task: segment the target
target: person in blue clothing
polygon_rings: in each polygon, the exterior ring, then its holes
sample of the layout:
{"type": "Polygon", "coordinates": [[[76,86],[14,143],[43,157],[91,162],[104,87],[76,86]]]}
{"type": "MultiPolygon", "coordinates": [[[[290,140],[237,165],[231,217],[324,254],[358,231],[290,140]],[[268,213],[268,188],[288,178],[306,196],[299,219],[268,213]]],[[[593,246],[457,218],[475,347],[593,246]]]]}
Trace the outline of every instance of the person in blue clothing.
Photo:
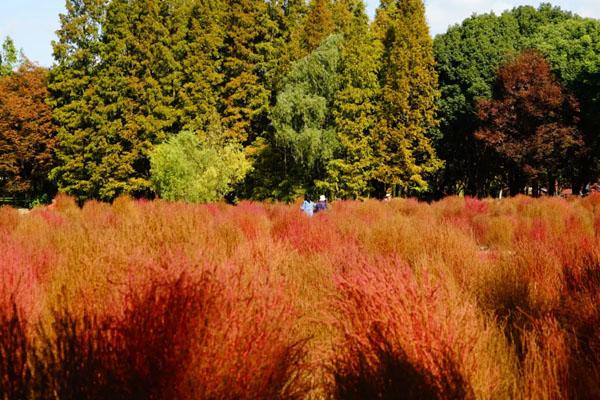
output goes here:
{"type": "Polygon", "coordinates": [[[305,214],[312,217],[315,209],[315,203],[311,201],[309,196],[305,195],[304,201],[300,208],[305,214]]]}
{"type": "Polygon", "coordinates": [[[315,212],[319,212],[327,210],[327,200],[325,196],[323,195],[321,195],[315,207],[315,212]]]}

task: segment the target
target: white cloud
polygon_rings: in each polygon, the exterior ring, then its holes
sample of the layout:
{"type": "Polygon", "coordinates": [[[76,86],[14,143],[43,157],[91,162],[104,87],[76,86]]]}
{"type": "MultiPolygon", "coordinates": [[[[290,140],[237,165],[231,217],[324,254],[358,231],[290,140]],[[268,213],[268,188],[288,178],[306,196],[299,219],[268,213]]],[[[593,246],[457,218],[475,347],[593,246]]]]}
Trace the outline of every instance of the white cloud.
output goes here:
{"type": "MultiPolygon", "coordinates": [[[[445,32],[449,26],[462,22],[466,18],[475,13],[479,14],[493,11],[498,14],[505,10],[521,5],[532,5],[537,7],[542,1],[537,0],[425,0],[427,17],[433,35],[445,32]]],[[[586,17],[600,18],[600,0],[555,0],[550,2],[554,5],[559,6],[565,10],[571,11],[586,17]]],[[[374,10],[379,5],[379,0],[367,0],[368,8],[371,15],[374,15],[374,10]]]]}

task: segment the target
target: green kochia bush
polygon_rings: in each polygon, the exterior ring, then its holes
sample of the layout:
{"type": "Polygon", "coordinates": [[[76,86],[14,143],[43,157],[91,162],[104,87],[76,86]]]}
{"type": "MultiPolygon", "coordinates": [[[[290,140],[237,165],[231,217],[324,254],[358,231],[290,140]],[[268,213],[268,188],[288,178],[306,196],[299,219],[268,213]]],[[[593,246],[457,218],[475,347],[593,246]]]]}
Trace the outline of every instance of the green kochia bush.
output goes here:
{"type": "Polygon", "coordinates": [[[200,203],[220,200],[231,191],[233,185],[240,182],[249,170],[250,165],[240,147],[232,143],[220,143],[207,139],[201,139],[195,134],[185,130],[161,145],[156,146],[151,155],[151,173],[153,185],[161,198],[168,200],[181,200],[189,202],[200,203]]]}

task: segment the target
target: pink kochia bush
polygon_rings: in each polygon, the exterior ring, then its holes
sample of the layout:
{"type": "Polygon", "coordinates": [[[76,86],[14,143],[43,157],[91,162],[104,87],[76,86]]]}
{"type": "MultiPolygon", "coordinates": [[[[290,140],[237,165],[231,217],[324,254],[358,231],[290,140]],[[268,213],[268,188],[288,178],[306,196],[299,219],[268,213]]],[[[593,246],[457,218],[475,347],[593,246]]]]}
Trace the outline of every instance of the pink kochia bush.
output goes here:
{"type": "Polygon", "coordinates": [[[222,204],[196,205],[119,198],[111,205],[91,201],[79,208],[70,197],[60,196],[52,207],[35,209],[24,216],[9,208],[0,208],[0,400],[241,399],[600,399],[600,195],[577,200],[517,198],[499,201],[452,197],[429,205],[413,200],[334,202],[328,211],[309,218],[293,206],[244,202],[235,207],[222,204]]]}
{"type": "Polygon", "coordinates": [[[426,271],[419,279],[406,265],[399,263],[390,264],[372,261],[338,277],[339,297],[335,304],[343,339],[336,349],[333,365],[336,398],[343,399],[394,399],[400,397],[408,399],[458,399],[473,398],[473,391],[464,375],[465,358],[477,342],[476,331],[469,332],[464,337],[465,320],[462,314],[446,306],[444,288],[431,282],[426,271]]]}

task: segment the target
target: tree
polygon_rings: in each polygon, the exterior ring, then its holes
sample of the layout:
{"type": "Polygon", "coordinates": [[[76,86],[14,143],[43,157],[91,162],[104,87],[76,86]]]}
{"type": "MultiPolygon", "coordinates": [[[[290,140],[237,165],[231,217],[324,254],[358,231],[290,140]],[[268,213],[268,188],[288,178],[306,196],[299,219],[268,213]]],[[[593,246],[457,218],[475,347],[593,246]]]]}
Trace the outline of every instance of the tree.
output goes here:
{"type": "Polygon", "coordinates": [[[217,137],[208,137],[201,138],[189,131],[183,131],[166,142],[157,146],[151,153],[151,162],[152,180],[157,193],[162,199],[174,201],[179,200],[196,203],[222,200],[225,195],[231,192],[233,185],[242,181],[250,167],[240,147],[234,144],[225,144],[217,137]]]}
{"type": "Polygon", "coordinates": [[[308,11],[308,7],[305,0],[268,0],[270,17],[277,27],[277,34],[274,38],[273,44],[275,51],[271,59],[272,66],[269,70],[268,81],[268,86],[272,94],[271,99],[273,103],[276,94],[281,91],[283,87],[283,82],[289,71],[292,64],[306,55],[302,42],[304,22],[308,11]]]}
{"type": "Polygon", "coordinates": [[[56,152],[59,164],[51,173],[51,178],[56,181],[60,190],[74,195],[81,199],[90,198],[99,193],[97,187],[102,183],[102,175],[94,172],[94,165],[102,158],[102,154],[97,150],[103,147],[103,138],[97,137],[97,132],[104,120],[97,112],[98,100],[94,82],[101,66],[102,28],[106,14],[107,0],[67,0],[66,5],[66,13],[60,15],[61,27],[57,32],[58,41],[53,42],[54,57],[57,65],[50,71],[49,80],[50,102],[58,129],[56,152]]]}
{"type": "Polygon", "coordinates": [[[246,183],[247,195],[254,198],[267,199],[292,200],[302,194],[315,189],[315,181],[324,179],[327,162],[333,156],[337,143],[332,112],[335,95],[339,89],[339,72],[341,36],[335,35],[324,41],[320,47],[306,57],[294,63],[284,81],[284,88],[277,96],[276,103],[269,114],[274,129],[246,150],[252,153],[254,170],[246,183]]]}
{"type": "Polygon", "coordinates": [[[181,64],[175,54],[181,45],[183,34],[178,28],[183,25],[184,18],[181,12],[181,1],[147,0],[112,0],[107,9],[106,18],[103,28],[102,64],[94,81],[96,108],[100,123],[95,133],[98,145],[94,149],[98,157],[91,166],[93,197],[108,201],[122,194],[151,195],[149,153],[155,144],[162,142],[181,128],[181,109],[177,95],[181,87],[181,64]]]}
{"type": "Polygon", "coordinates": [[[567,173],[570,161],[576,158],[578,150],[583,144],[581,135],[577,128],[578,118],[578,105],[576,100],[565,92],[552,76],[549,64],[538,52],[527,51],[499,70],[492,100],[480,100],[478,108],[483,127],[477,131],[475,136],[491,147],[503,157],[509,176],[511,195],[521,192],[526,183],[531,183],[537,189],[543,179],[547,180],[549,193],[553,195],[556,178],[567,173]]]}
{"type": "Polygon", "coordinates": [[[303,29],[302,43],[305,50],[309,53],[318,48],[324,39],[325,39],[334,32],[335,28],[334,18],[332,13],[330,0],[312,0],[310,4],[310,10],[307,16],[303,29]]]}
{"type": "Polygon", "coordinates": [[[223,85],[224,77],[222,70],[222,63],[220,52],[224,44],[224,8],[223,4],[200,0],[194,0],[185,5],[185,20],[182,24],[185,34],[179,56],[182,67],[182,83],[179,89],[179,104],[182,114],[182,119],[181,123],[184,129],[196,132],[203,132],[221,129],[221,89],[223,85]]]}
{"type": "Polygon", "coordinates": [[[502,173],[497,167],[499,165],[496,155],[474,138],[473,134],[478,127],[479,121],[477,115],[476,105],[479,98],[490,98],[498,68],[525,48],[534,46],[528,39],[546,26],[550,30],[563,21],[574,18],[572,14],[561,10],[548,4],[543,4],[536,8],[529,6],[517,7],[498,16],[494,14],[477,15],[468,18],[459,25],[453,26],[444,34],[437,36],[434,41],[434,50],[442,95],[439,101],[440,137],[436,142],[436,149],[439,155],[445,162],[445,167],[437,176],[436,191],[438,196],[462,192],[471,195],[485,196],[491,194],[502,173]]]}
{"type": "Polygon", "coordinates": [[[381,93],[379,104],[378,123],[376,127],[378,146],[375,153],[378,161],[374,177],[381,185],[379,192],[383,193],[387,187],[392,187],[395,192],[412,193],[426,191],[429,187],[426,179],[443,165],[436,156],[432,143],[431,133],[437,124],[435,116],[435,104],[439,95],[432,46],[432,42],[426,22],[424,6],[422,0],[412,0],[394,1],[383,1],[377,13],[375,27],[383,52],[379,74],[381,93]]]}
{"type": "Polygon", "coordinates": [[[24,63],[15,73],[0,78],[0,190],[4,195],[21,196],[31,198],[51,193],[55,190],[47,178],[49,172],[55,165],[56,161],[54,155],[56,128],[53,124],[51,111],[45,100],[48,96],[47,83],[47,70],[28,63],[24,63]]]}
{"type": "Polygon", "coordinates": [[[339,79],[340,47],[343,40],[341,36],[330,36],[320,47],[305,58],[295,63],[286,79],[286,87],[277,97],[277,102],[272,111],[271,116],[274,129],[274,146],[284,154],[285,180],[290,188],[290,195],[297,194],[314,189],[315,180],[324,178],[326,163],[331,159],[338,144],[335,133],[334,121],[332,115],[334,98],[339,88],[339,79]]]}
{"type": "Polygon", "coordinates": [[[376,122],[377,99],[379,86],[378,77],[378,65],[379,52],[370,29],[363,0],[343,0],[336,3],[340,26],[344,34],[344,41],[341,50],[340,75],[340,89],[335,95],[333,115],[337,139],[339,143],[333,159],[329,161],[326,168],[328,176],[322,181],[317,185],[333,197],[354,198],[371,195],[371,183],[376,162],[374,151],[375,146],[374,129],[376,122]]]}
{"type": "Polygon", "coordinates": [[[145,0],[113,0],[109,2],[98,0],[70,0],[67,5],[67,14],[61,17],[63,26],[59,33],[59,42],[55,44],[55,54],[58,64],[51,83],[56,118],[61,124],[58,152],[61,163],[52,173],[62,190],[75,195],[81,200],[91,198],[110,200],[121,194],[146,195],[151,193],[150,170],[148,155],[154,144],[161,142],[170,134],[177,132],[183,124],[182,107],[179,95],[182,89],[182,67],[175,53],[181,49],[185,33],[180,27],[185,27],[181,1],[145,0]]]}
{"type": "Polygon", "coordinates": [[[2,50],[0,53],[0,76],[4,76],[12,74],[17,66],[22,63],[23,56],[19,54],[12,39],[7,36],[4,41],[2,45],[2,50]]]}
{"type": "Polygon", "coordinates": [[[264,0],[233,0],[225,3],[227,5],[224,23],[225,36],[221,53],[223,58],[222,69],[224,76],[222,92],[223,100],[222,120],[226,137],[245,144],[251,143],[265,128],[270,102],[270,93],[267,87],[268,62],[271,55],[275,52],[272,43],[277,30],[277,26],[269,15],[267,4],[264,0]]]}
{"type": "Polygon", "coordinates": [[[600,169],[598,158],[600,154],[600,139],[598,135],[600,128],[600,55],[600,21],[593,19],[571,18],[552,25],[543,26],[531,37],[529,43],[530,47],[538,49],[546,58],[551,65],[553,71],[580,102],[581,116],[580,126],[585,142],[585,153],[580,165],[576,166],[576,173],[572,182],[573,192],[578,193],[586,183],[600,176],[600,169]]]}

